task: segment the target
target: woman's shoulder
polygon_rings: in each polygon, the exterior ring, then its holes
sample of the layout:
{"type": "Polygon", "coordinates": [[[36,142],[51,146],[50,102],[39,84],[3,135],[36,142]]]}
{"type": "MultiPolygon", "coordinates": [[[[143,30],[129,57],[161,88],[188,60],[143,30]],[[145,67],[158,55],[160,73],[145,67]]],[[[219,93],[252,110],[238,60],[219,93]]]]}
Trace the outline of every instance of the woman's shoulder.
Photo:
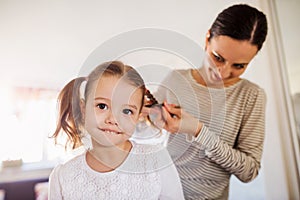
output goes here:
{"type": "Polygon", "coordinates": [[[170,74],[173,76],[176,75],[182,76],[186,76],[189,75],[192,69],[174,69],[176,70],[172,70],[170,74]]]}
{"type": "Polygon", "coordinates": [[[267,99],[265,90],[257,84],[246,79],[241,79],[240,83],[232,90],[232,95],[243,97],[245,98],[239,98],[240,100],[243,99],[249,101],[255,101],[260,99],[261,100],[266,101],[266,99],[267,99]]]}
{"type": "Polygon", "coordinates": [[[245,79],[241,79],[240,82],[241,83],[236,84],[235,90],[236,89],[242,90],[248,93],[257,93],[255,94],[261,93],[265,93],[264,89],[262,87],[255,83],[249,80],[245,79]]]}
{"type": "Polygon", "coordinates": [[[170,87],[176,87],[176,85],[181,84],[189,84],[189,83],[191,79],[191,69],[174,69],[176,70],[171,70],[164,80],[163,84],[168,83],[170,87]]]}
{"type": "Polygon", "coordinates": [[[262,88],[257,84],[247,79],[241,79],[241,83],[242,87],[251,88],[257,89],[257,90],[262,88]]]}

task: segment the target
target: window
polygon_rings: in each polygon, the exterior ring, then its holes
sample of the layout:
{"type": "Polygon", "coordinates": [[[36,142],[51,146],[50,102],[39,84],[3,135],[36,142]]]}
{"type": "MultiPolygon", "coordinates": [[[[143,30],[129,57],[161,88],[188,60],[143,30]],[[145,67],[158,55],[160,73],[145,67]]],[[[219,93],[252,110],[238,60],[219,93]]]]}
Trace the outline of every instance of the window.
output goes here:
{"type": "Polygon", "coordinates": [[[25,163],[53,161],[58,160],[65,154],[65,149],[62,147],[60,148],[54,144],[54,140],[48,137],[55,131],[57,108],[57,99],[58,91],[56,90],[43,89],[19,87],[9,88],[5,88],[1,87],[0,91],[2,95],[0,100],[1,110],[0,119],[2,125],[0,145],[0,160],[14,160],[21,159],[25,163]]]}

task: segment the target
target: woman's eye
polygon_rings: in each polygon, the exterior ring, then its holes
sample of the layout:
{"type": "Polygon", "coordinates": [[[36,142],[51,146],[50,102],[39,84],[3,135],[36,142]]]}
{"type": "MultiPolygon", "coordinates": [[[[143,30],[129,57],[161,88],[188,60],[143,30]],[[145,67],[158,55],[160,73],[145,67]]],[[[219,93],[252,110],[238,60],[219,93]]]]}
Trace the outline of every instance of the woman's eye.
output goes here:
{"type": "Polygon", "coordinates": [[[219,56],[214,54],[215,55],[213,55],[215,60],[218,62],[224,62],[224,59],[223,58],[219,56]]]}
{"type": "Polygon", "coordinates": [[[245,68],[245,65],[243,64],[236,64],[233,66],[237,69],[241,69],[245,68]]]}
{"type": "Polygon", "coordinates": [[[102,103],[98,104],[97,103],[97,107],[102,110],[106,110],[108,107],[106,104],[102,103]]]}
{"type": "Polygon", "coordinates": [[[129,109],[124,109],[122,110],[123,114],[130,115],[134,114],[133,113],[133,111],[129,109]]]}

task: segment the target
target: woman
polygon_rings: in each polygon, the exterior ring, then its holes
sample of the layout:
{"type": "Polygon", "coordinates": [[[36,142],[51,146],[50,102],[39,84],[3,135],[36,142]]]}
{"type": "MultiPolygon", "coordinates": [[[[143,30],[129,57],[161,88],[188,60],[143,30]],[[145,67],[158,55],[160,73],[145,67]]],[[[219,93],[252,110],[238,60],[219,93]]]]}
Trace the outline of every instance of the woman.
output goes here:
{"type": "Polygon", "coordinates": [[[208,32],[205,43],[206,59],[213,65],[205,65],[198,69],[175,70],[165,80],[155,96],[160,101],[164,101],[163,112],[164,128],[170,132],[180,134],[171,134],[168,143],[168,148],[177,168],[183,185],[185,199],[228,199],[229,181],[232,174],[243,182],[249,182],[257,176],[259,172],[264,140],[265,112],[265,91],[255,84],[240,77],[245,71],[251,61],[262,47],[267,34],[267,23],[266,16],[260,11],[250,6],[243,4],[231,6],[221,12],[217,17],[208,32]]]}

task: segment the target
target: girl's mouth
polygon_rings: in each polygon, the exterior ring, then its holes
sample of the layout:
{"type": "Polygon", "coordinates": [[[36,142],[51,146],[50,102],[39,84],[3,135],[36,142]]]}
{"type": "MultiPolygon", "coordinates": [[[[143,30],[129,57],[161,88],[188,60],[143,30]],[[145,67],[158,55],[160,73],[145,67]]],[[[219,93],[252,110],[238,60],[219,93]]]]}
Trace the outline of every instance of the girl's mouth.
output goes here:
{"type": "Polygon", "coordinates": [[[122,134],[122,132],[114,131],[115,130],[103,129],[99,129],[102,131],[108,134],[119,135],[117,134],[122,134]]]}

